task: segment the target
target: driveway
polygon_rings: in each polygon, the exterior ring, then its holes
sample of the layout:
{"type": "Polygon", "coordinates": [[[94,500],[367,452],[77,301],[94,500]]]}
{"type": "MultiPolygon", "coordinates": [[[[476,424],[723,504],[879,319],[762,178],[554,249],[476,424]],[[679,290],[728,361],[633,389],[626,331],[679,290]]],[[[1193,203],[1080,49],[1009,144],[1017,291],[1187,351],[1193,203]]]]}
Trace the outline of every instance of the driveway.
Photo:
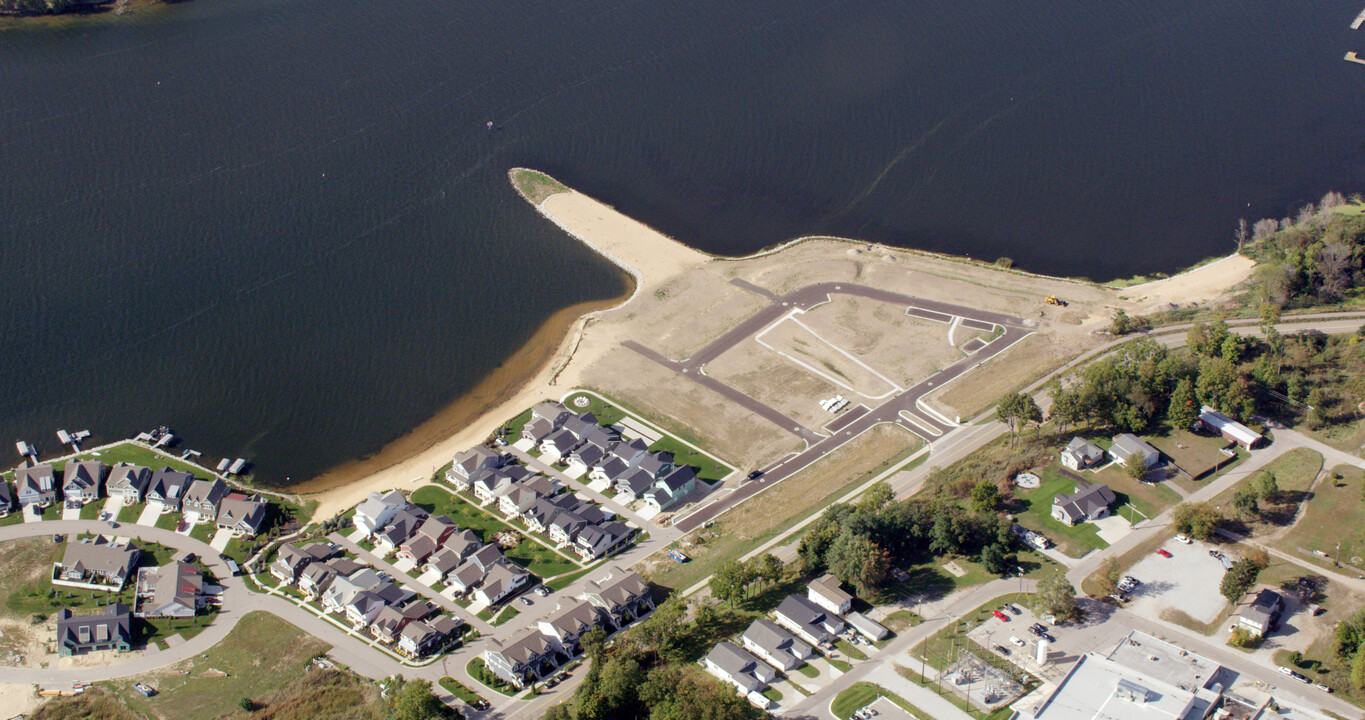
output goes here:
{"type": "Polygon", "coordinates": [[[63,503],[62,506],[62,520],[79,520],[84,506],[78,504],[73,507],[63,503]]]}
{"type": "Polygon", "coordinates": [[[1179,610],[1200,623],[1215,621],[1227,604],[1220,591],[1220,585],[1225,571],[1222,563],[1208,554],[1208,546],[1199,542],[1187,545],[1171,540],[1163,546],[1173,557],[1165,558],[1154,553],[1140,560],[1127,573],[1143,583],[1130,596],[1129,611],[1156,621],[1167,608],[1179,610]]]}
{"type": "Polygon", "coordinates": [[[111,518],[117,519],[119,513],[125,504],[123,496],[111,496],[106,500],[101,512],[108,512],[111,518]]]}
{"type": "Polygon", "coordinates": [[[225,551],[233,536],[232,530],[224,528],[218,530],[211,541],[210,546],[220,553],[225,551]]]}
{"type": "Polygon", "coordinates": [[[148,503],[139,516],[136,522],[140,526],[153,527],[159,517],[162,513],[163,507],[162,503],[153,501],[148,503]]]}
{"type": "Polygon", "coordinates": [[[40,513],[40,509],[35,505],[24,506],[23,511],[23,523],[32,523],[41,522],[43,517],[40,513]]]}

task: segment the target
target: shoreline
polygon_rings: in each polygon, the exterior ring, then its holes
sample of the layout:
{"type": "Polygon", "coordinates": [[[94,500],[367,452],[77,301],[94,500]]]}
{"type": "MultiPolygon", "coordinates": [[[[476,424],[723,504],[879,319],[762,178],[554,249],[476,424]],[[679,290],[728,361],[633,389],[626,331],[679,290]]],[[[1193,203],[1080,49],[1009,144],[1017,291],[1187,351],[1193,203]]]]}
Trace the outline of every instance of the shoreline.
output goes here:
{"type": "MultiPolygon", "coordinates": [[[[746,256],[718,256],[695,250],[540,172],[525,168],[510,168],[507,176],[514,191],[543,217],[618,267],[632,285],[622,297],[574,305],[555,312],[536,330],[531,339],[473,387],[407,433],[368,457],[345,462],[288,489],[294,493],[312,495],[320,502],[316,516],[324,519],[357,503],[371,491],[407,486],[424,481],[446,464],[455,453],[482,442],[504,422],[551,395],[550,388],[576,388],[578,376],[571,372],[561,385],[560,376],[578,359],[579,369],[616,344],[608,339],[585,349],[583,340],[595,317],[627,306],[646,289],[655,288],[690,269],[712,262],[738,262],[775,255],[805,242],[830,241],[865,247],[882,245],[841,237],[814,235],[800,237],[746,256]],[[547,179],[561,189],[537,199],[519,184],[519,177],[532,181],[537,177],[547,179]]],[[[1205,259],[1176,275],[1125,288],[1085,279],[1044,275],[961,256],[897,247],[895,251],[997,270],[1020,276],[1099,287],[1118,294],[1161,287],[1210,268],[1226,269],[1237,253],[1212,261],[1205,259]]],[[[1247,274],[1253,261],[1244,257],[1247,274]]]]}

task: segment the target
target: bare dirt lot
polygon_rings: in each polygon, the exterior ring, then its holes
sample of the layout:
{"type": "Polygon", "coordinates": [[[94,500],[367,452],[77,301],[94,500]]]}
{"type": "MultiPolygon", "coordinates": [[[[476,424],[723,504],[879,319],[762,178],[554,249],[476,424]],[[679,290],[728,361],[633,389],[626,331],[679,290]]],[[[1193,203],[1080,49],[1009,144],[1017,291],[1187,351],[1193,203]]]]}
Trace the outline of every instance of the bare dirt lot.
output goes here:
{"type": "Polygon", "coordinates": [[[708,375],[780,411],[809,428],[817,428],[830,421],[832,416],[820,408],[819,402],[840,393],[849,396],[849,392],[802,368],[750,338],[740,343],[708,364],[705,371],[708,375]]]}
{"type": "Polygon", "coordinates": [[[829,303],[816,307],[801,317],[801,321],[831,343],[852,354],[903,387],[910,387],[964,356],[958,347],[986,333],[959,326],[953,331],[951,345],[949,341],[950,325],[908,316],[903,306],[846,295],[834,295],[829,303]]]}
{"type": "Polygon", "coordinates": [[[755,335],[753,339],[807,372],[840,386],[846,393],[855,393],[869,399],[887,398],[902,388],[829,342],[806,325],[800,315],[795,315],[784,319],[755,335]]]}

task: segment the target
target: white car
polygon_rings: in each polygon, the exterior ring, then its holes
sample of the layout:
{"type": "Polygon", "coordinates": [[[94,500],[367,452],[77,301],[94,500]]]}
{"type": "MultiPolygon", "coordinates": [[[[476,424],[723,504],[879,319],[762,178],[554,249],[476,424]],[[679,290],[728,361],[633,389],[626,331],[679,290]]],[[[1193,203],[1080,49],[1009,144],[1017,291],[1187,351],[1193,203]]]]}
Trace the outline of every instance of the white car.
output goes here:
{"type": "Polygon", "coordinates": [[[1011,643],[1019,647],[1025,647],[1026,645],[1025,641],[1020,639],[1016,636],[1011,636],[1009,639],[1011,643]]]}
{"type": "Polygon", "coordinates": [[[1175,535],[1174,540],[1183,544],[1191,544],[1192,540],[1188,537],[1183,535],[1175,535]]]}
{"type": "Polygon", "coordinates": [[[1287,667],[1282,666],[1278,666],[1278,671],[1283,674],[1292,676],[1295,672],[1293,670],[1287,667]]]}

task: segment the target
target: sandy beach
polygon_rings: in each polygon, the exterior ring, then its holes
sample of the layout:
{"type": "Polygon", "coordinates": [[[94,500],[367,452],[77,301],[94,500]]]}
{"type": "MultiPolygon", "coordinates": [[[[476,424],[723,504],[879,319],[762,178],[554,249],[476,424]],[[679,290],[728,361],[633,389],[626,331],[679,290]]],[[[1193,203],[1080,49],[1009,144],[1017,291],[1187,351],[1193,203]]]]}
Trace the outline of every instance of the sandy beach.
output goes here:
{"type": "MultiPolygon", "coordinates": [[[[455,453],[482,442],[505,422],[540,400],[559,398],[577,386],[589,386],[612,393],[658,419],[668,418],[733,462],[747,464],[789,450],[790,437],[776,434],[747,414],[719,404],[634,354],[618,350],[623,340],[634,339],[680,359],[753,310],[763,300],[728,283],[738,277],[781,293],[816,281],[847,278],[945,300],[968,298],[981,307],[1036,318],[1053,351],[1079,352],[1091,343],[1116,307],[1135,313],[1214,300],[1250,276],[1253,262],[1236,254],[1172,278],[1121,289],[1065,278],[1049,278],[941,256],[835,238],[811,238],[747,258],[719,258],[706,255],[538,172],[514,169],[508,173],[514,187],[548,219],[619,266],[636,281],[627,298],[565,309],[551,318],[515,356],[451,406],[372,457],[347,463],[297,488],[300,493],[317,493],[319,519],[344,511],[373,491],[414,486],[451,461],[455,453]],[[1072,305],[1065,309],[1043,307],[1040,299],[1049,294],[1068,297],[1072,305]]],[[[1031,372],[1029,362],[1010,361],[1031,372]]]]}

